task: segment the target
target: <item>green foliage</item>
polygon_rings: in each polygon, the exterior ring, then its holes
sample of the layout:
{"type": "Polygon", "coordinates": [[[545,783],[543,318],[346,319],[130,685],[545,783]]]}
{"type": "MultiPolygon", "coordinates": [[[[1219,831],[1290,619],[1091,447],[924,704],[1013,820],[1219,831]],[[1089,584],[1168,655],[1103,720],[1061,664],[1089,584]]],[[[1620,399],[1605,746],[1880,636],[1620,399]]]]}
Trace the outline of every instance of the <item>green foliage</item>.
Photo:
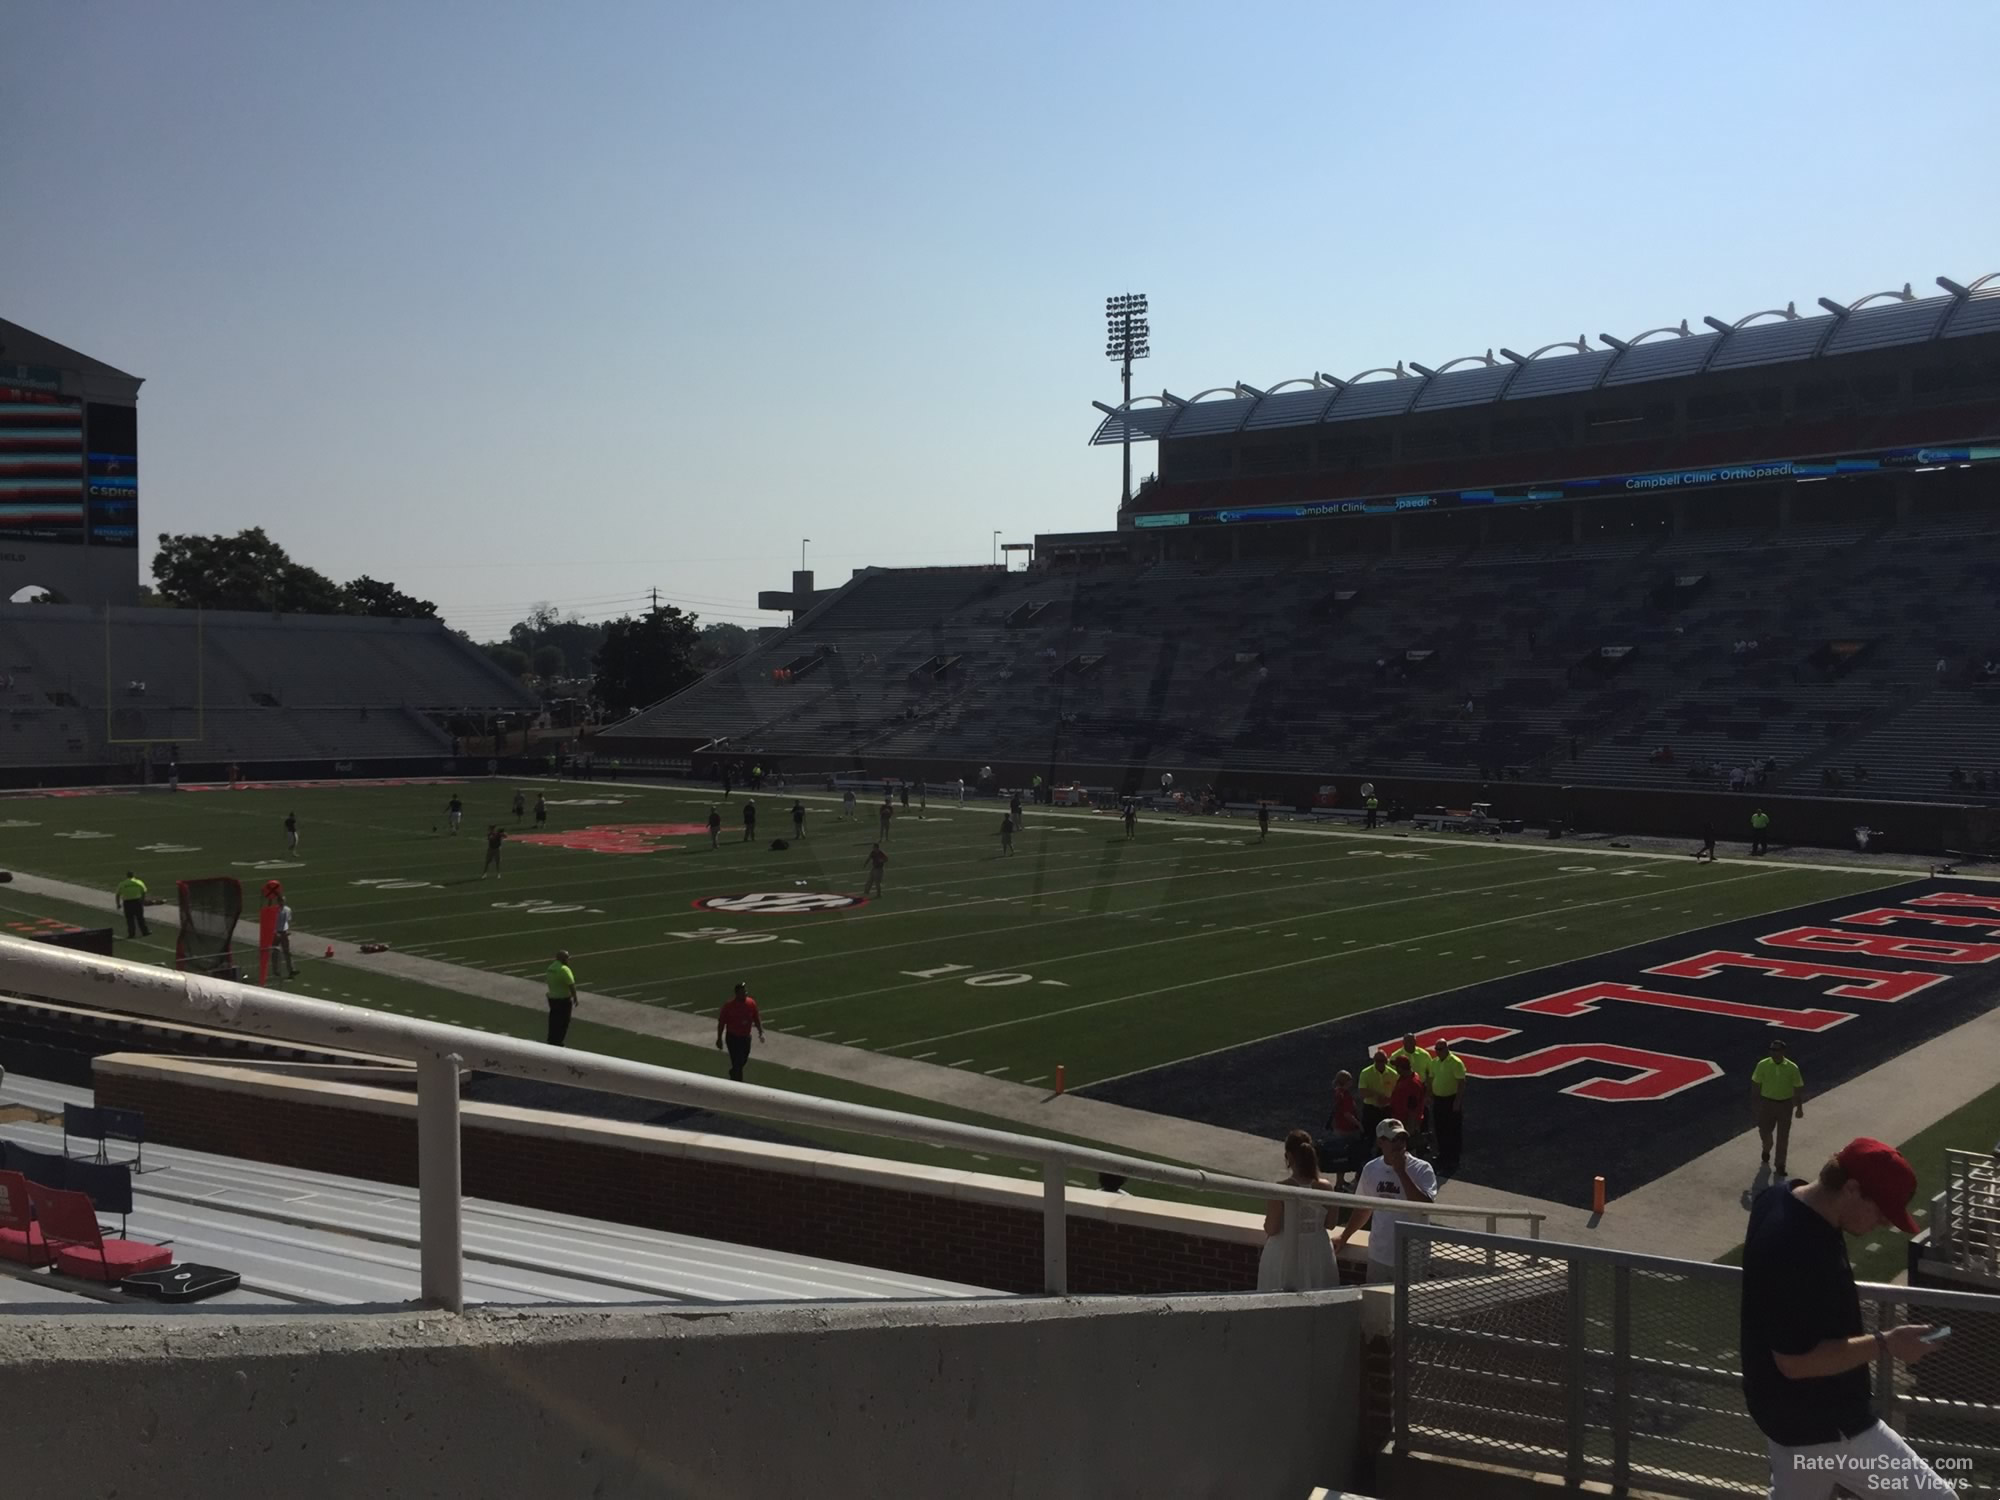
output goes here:
{"type": "Polygon", "coordinates": [[[595,697],[614,720],[670,695],[698,679],[702,672],[696,661],[699,639],[694,616],[664,605],[639,617],[624,617],[609,623],[595,657],[595,697]]]}
{"type": "Polygon", "coordinates": [[[697,663],[704,671],[713,670],[747,653],[754,643],[754,637],[746,627],[726,622],[714,622],[700,627],[697,663]]]}
{"type": "Polygon", "coordinates": [[[595,655],[604,638],[606,625],[585,622],[574,611],[565,617],[552,605],[544,603],[535,605],[526,618],[510,628],[506,643],[533,662],[546,647],[560,652],[560,663],[551,668],[535,667],[537,673],[547,676],[580,676],[589,673],[595,655]]]}
{"type": "Polygon", "coordinates": [[[231,535],[161,534],[153,567],[158,602],[176,607],[314,614],[350,614],[389,617],[436,618],[436,606],[365,575],[341,586],[320,572],[296,561],[259,526],[231,535]]]}

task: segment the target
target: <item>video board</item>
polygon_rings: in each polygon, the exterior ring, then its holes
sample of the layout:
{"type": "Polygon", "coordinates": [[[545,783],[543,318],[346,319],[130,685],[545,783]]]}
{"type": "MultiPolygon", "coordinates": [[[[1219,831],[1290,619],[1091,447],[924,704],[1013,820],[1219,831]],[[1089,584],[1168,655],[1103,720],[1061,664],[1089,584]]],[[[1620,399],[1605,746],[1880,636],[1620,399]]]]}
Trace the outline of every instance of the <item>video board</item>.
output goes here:
{"type": "Polygon", "coordinates": [[[136,410],[132,407],[92,402],[87,409],[86,473],[88,532],[91,545],[136,547],[138,543],[137,505],[138,499],[136,410]]]}
{"type": "Polygon", "coordinates": [[[82,404],[53,393],[19,386],[0,385],[0,540],[83,544],[85,537],[85,470],[82,404]]]}

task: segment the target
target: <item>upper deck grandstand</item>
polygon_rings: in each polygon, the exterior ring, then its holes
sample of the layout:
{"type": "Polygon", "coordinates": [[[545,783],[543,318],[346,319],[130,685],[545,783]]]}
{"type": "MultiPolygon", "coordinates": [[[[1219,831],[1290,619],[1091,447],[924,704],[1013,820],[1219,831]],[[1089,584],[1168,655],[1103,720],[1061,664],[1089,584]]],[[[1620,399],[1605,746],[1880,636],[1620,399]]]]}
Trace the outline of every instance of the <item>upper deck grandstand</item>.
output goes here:
{"type": "Polygon", "coordinates": [[[772,754],[962,770],[995,758],[1082,775],[1186,768],[1720,787],[1739,766],[1786,792],[1861,791],[1877,797],[1960,799],[1984,773],[2000,791],[2000,681],[1985,668],[2000,651],[2000,510],[1991,503],[2000,450],[2000,278],[1988,277],[1925,299],[1904,291],[1803,317],[1790,308],[1697,333],[1677,328],[1434,371],[1418,366],[1182,401],[1170,396],[1108,410],[1092,441],[1158,440],[1159,468],[1104,534],[1041,537],[1032,569],[868,570],[760,650],[613,730],[621,744],[690,751],[717,739],[772,754]]]}

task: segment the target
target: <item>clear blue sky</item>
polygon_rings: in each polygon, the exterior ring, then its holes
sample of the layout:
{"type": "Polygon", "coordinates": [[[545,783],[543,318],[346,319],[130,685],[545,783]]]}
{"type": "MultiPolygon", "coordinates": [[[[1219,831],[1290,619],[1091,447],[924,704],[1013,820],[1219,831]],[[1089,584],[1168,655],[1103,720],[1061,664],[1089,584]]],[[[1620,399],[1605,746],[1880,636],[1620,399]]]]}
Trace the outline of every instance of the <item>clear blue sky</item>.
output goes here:
{"type": "Polygon", "coordinates": [[[653,585],[707,617],[754,621],[757,588],[785,586],[804,536],[823,584],[861,565],[983,562],[997,528],[1010,540],[1112,524],[1119,457],[1083,444],[1116,375],[1102,357],[1102,297],[1129,289],[1151,294],[1155,351],[1138,386],[1179,392],[1645,328],[2000,269],[2000,197],[1993,185],[2000,5],[1784,3],[1285,5],[659,4],[489,0],[8,0],[0,9],[0,313],[143,376],[141,526],[148,533],[264,526],[302,560],[342,579],[366,571],[433,598],[482,638],[544,598],[598,616],[653,585]]]}

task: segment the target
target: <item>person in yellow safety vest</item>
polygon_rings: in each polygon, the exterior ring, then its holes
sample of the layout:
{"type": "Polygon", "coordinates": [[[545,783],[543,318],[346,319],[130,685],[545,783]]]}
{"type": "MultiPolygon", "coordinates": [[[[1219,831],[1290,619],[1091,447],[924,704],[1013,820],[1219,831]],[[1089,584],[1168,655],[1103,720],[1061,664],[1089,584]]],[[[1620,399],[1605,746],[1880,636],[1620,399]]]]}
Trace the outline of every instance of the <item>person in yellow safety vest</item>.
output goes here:
{"type": "Polygon", "coordinates": [[[1435,1045],[1430,1079],[1433,1127],[1437,1136],[1437,1158],[1434,1164],[1441,1175],[1455,1175],[1462,1151],[1463,1098],[1468,1069],[1464,1058],[1451,1050],[1448,1040],[1440,1039],[1435,1045]]]}
{"type": "Polygon", "coordinates": [[[1378,1050],[1370,1062],[1360,1071],[1357,1082],[1362,1108],[1362,1142],[1364,1150],[1373,1149],[1375,1126],[1387,1116],[1389,1099],[1397,1080],[1397,1074],[1385,1050],[1378,1050]]]}
{"type": "Polygon", "coordinates": [[[1409,1055],[1412,1062],[1412,1071],[1429,1088],[1432,1082],[1436,1059],[1432,1053],[1418,1044],[1414,1033],[1406,1033],[1402,1047],[1390,1057],[1392,1067],[1397,1056],[1409,1055]]]}
{"type": "Polygon", "coordinates": [[[147,886],[130,870],[116,888],[115,899],[125,915],[128,931],[128,939],[151,935],[144,911],[147,886]]]}
{"type": "Polygon", "coordinates": [[[1377,826],[1379,802],[1375,796],[1371,795],[1365,800],[1366,815],[1364,827],[1371,830],[1377,826]]]}
{"type": "Polygon", "coordinates": [[[1796,1063],[1788,1057],[1786,1044],[1780,1036],[1770,1040],[1768,1054],[1759,1060],[1752,1072],[1752,1088],[1756,1124],[1761,1144],[1761,1160],[1764,1165],[1772,1165],[1774,1135],[1776,1159],[1773,1171],[1781,1181],[1785,1175],[1790,1125],[1793,1118],[1802,1119],[1805,1091],[1801,1072],[1796,1063]]]}
{"type": "Polygon", "coordinates": [[[1769,815],[1760,807],[1751,814],[1751,854],[1760,856],[1766,853],[1768,848],[1768,831],[1771,821],[1769,815]]]}

